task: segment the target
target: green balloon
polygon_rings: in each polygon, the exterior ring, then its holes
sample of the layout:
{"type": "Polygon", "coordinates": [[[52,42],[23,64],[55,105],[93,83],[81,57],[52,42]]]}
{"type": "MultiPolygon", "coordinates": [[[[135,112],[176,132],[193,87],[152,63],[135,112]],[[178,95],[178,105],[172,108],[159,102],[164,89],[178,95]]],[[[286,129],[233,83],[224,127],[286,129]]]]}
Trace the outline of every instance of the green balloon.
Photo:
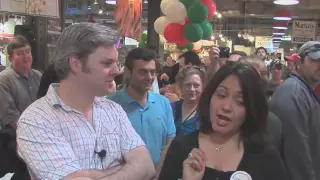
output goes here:
{"type": "Polygon", "coordinates": [[[192,42],[196,42],[202,39],[203,37],[204,32],[200,24],[194,24],[190,23],[190,24],[185,25],[184,30],[184,36],[188,41],[192,42]]]}
{"type": "Polygon", "coordinates": [[[207,21],[205,21],[201,23],[201,26],[203,30],[203,39],[207,39],[207,38],[211,37],[212,31],[212,25],[207,21]]]}
{"type": "Polygon", "coordinates": [[[200,2],[195,2],[197,3],[193,3],[187,10],[187,14],[188,18],[191,23],[200,23],[206,20],[206,19],[208,15],[208,11],[207,6],[200,2]]]}
{"type": "Polygon", "coordinates": [[[185,46],[177,46],[177,49],[180,50],[184,50],[185,48],[185,46]]]}
{"type": "Polygon", "coordinates": [[[141,41],[147,41],[147,34],[146,33],[142,33],[141,37],[141,41]]]}
{"type": "Polygon", "coordinates": [[[180,0],[181,3],[184,4],[185,8],[188,9],[191,5],[195,3],[200,2],[200,0],[180,0]]]}
{"type": "Polygon", "coordinates": [[[187,47],[186,48],[189,50],[193,50],[194,46],[194,44],[189,44],[185,46],[187,47]]]}
{"type": "Polygon", "coordinates": [[[138,45],[138,47],[145,48],[146,47],[146,43],[144,41],[140,41],[138,45]]]}

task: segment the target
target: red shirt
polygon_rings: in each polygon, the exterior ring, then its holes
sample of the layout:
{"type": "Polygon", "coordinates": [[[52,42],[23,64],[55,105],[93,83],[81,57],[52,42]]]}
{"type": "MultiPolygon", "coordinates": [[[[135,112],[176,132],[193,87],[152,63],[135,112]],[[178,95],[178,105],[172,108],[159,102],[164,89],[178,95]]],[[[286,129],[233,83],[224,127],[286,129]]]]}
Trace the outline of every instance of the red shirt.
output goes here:
{"type": "Polygon", "coordinates": [[[320,85],[318,85],[317,87],[316,85],[315,91],[316,95],[320,96],[320,85]]]}

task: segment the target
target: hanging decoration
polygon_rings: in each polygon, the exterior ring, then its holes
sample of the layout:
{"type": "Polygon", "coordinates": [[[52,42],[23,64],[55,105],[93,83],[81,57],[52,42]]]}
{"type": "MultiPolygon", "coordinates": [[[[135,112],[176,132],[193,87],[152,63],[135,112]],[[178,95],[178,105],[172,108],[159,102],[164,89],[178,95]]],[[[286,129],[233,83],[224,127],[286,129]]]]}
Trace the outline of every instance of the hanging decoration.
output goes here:
{"type": "Polygon", "coordinates": [[[147,32],[146,31],[141,34],[141,38],[139,42],[138,43],[138,47],[145,48],[147,47],[147,32]]]}
{"type": "Polygon", "coordinates": [[[115,21],[117,25],[118,30],[120,31],[122,35],[132,38],[140,40],[141,38],[141,20],[142,4],[142,0],[120,0],[116,2],[115,17],[115,21]]]}
{"type": "Polygon", "coordinates": [[[182,50],[185,49],[191,50],[195,47],[193,43],[201,40],[210,38],[212,33],[212,26],[208,21],[213,17],[216,10],[216,3],[212,0],[162,0],[160,7],[162,11],[165,16],[159,17],[154,23],[154,28],[157,33],[164,36],[167,41],[168,42],[176,44],[178,49],[182,50]]]}
{"type": "Polygon", "coordinates": [[[292,17],[290,11],[287,7],[281,7],[279,8],[275,11],[273,19],[276,20],[288,21],[292,19],[292,17]]]}

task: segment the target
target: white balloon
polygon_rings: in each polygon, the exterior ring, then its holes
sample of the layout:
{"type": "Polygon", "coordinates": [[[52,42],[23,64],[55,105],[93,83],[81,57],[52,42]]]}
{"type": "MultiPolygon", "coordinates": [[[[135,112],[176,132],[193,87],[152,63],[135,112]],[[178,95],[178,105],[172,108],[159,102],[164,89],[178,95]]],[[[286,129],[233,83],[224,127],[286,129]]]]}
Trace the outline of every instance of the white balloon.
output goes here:
{"type": "Polygon", "coordinates": [[[172,2],[177,2],[180,0],[162,0],[160,6],[162,12],[164,12],[162,13],[166,15],[166,9],[168,4],[172,2]]]}
{"type": "Polygon", "coordinates": [[[161,35],[162,35],[165,27],[170,23],[172,22],[165,17],[167,16],[162,16],[157,19],[156,20],[154,23],[154,28],[157,33],[161,35]]]}
{"type": "Polygon", "coordinates": [[[184,20],[187,16],[187,11],[185,7],[181,2],[177,1],[171,1],[166,7],[165,11],[167,16],[166,17],[173,22],[178,22],[178,23],[184,20]]]}

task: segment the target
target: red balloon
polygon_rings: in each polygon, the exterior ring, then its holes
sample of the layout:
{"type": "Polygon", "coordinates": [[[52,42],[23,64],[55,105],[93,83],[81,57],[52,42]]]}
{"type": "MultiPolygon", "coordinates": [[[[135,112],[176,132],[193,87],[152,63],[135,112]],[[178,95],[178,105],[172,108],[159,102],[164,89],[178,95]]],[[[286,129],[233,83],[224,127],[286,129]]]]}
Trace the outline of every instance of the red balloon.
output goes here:
{"type": "Polygon", "coordinates": [[[200,0],[205,6],[206,4],[206,6],[208,10],[208,14],[207,19],[211,19],[216,11],[217,11],[216,4],[213,0],[200,0]]]}
{"type": "Polygon", "coordinates": [[[190,43],[188,42],[190,41],[186,40],[183,36],[183,40],[182,38],[181,40],[176,42],[176,45],[179,46],[185,46],[190,43]]]}
{"type": "Polygon", "coordinates": [[[164,32],[163,34],[165,38],[168,42],[173,43],[181,41],[183,38],[183,25],[176,23],[171,23],[169,24],[165,27],[164,32]]]}
{"type": "Polygon", "coordinates": [[[185,24],[189,24],[190,22],[188,18],[185,18],[185,24]]]}

